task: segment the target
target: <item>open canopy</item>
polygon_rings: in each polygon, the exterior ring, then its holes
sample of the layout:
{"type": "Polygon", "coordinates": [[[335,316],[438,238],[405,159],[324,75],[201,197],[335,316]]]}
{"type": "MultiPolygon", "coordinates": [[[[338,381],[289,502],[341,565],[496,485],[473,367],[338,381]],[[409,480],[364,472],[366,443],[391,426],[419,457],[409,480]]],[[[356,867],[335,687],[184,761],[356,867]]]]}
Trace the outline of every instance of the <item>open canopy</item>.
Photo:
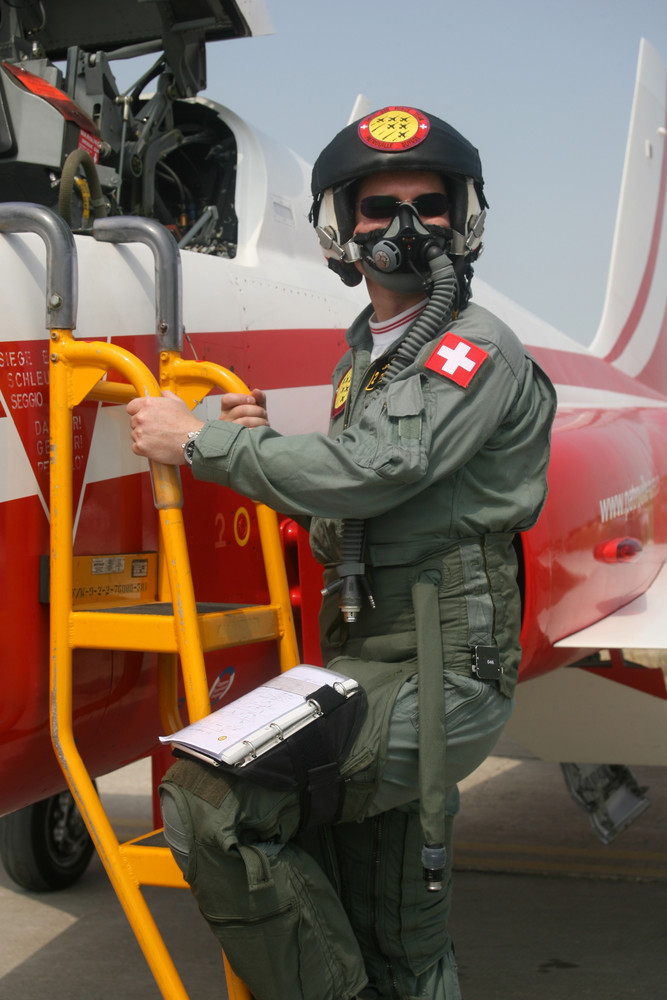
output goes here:
{"type": "Polygon", "coordinates": [[[55,61],[66,58],[68,47],[77,46],[88,51],[105,51],[112,54],[115,50],[138,46],[140,51],[151,51],[163,48],[167,37],[177,35],[186,36],[188,42],[205,42],[272,33],[273,28],[263,0],[116,0],[112,3],[93,3],[88,0],[44,0],[40,3],[18,4],[0,0],[0,52],[6,51],[18,34],[29,44],[38,43],[44,55],[55,61]]]}

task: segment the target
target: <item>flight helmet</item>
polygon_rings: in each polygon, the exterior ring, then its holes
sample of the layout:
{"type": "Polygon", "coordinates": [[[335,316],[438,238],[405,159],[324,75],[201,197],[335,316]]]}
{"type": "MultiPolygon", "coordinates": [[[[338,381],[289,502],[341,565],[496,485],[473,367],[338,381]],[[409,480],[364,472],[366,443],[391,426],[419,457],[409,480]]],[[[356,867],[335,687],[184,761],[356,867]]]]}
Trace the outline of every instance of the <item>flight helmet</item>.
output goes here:
{"type": "Polygon", "coordinates": [[[421,224],[416,211],[399,213],[385,229],[386,237],[402,237],[412,225],[410,247],[419,239],[435,241],[452,260],[459,285],[459,308],[463,307],[469,298],[472,263],[483,249],[481,240],[487,204],[483,191],[482,167],[477,149],[449,124],[416,108],[393,105],[372,113],[346,127],[326,146],[313,165],[311,186],[313,201],[311,217],[329,265],[346,284],[355,285],[362,279],[355,262],[360,261],[364,272],[380,283],[397,291],[429,290],[428,269],[418,256],[392,263],[389,271],[385,270],[386,254],[373,252],[379,245],[368,242],[363,235],[354,236],[357,184],[363,177],[383,171],[412,170],[435,172],[443,177],[449,203],[450,229],[421,224]]]}

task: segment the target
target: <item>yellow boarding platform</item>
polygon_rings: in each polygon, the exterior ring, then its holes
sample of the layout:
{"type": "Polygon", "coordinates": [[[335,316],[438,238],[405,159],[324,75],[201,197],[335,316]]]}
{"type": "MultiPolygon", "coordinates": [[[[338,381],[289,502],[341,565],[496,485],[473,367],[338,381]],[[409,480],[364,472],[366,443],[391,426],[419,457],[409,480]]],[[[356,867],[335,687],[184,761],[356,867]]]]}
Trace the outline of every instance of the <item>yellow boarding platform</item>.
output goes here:
{"type": "MultiPolygon", "coordinates": [[[[73,338],[74,305],[66,303],[75,283],[76,248],[70,231],[58,216],[40,205],[0,205],[0,229],[38,232],[47,246],[47,322],[50,338],[50,531],[50,682],[52,743],[66,779],[97,850],[165,1000],[188,1000],[187,994],[143,896],[141,885],[187,887],[158,830],[124,844],[118,841],[76,745],[72,725],[72,651],[77,648],[154,651],[158,653],[158,694],[162,724],[166,734],[183,726],[177,706],[178,663],[183,678],[189,723],[210,713],[204,651],[275,639],[281,670],[297,665],[299,658],[276,513],[258,503],[256,510],[269,594],[268,605],[196,605],[183,522],[180,474],[176,467],[150,463],[159,522],[160,544],[157,560],[157,600],[139,604],[135,600],[101,605],[91,593],[73,601],[72,410],[85,399],[124,403],[136,396],[159,396],[164,387],[176,392],[192,408],[215,385],[226,391],[249,392],[233,373],[212,364],[184,361],[180,356],[180,302],[158,302],[159,383],[141,361],[119,346],[103,342],[86,343],[73,338]],[[119,373],[126,382],[105,381],[108,371],[119,373]],[[48,322],[57,309],[59,323],[48,322]]],[[[113,242],[141,241],[150,245],[155,255],[158,292],[180,296],[180,262],[174,238],[154,221],[119,217],[95,222],[95,237],[113,242]]],[[[230,1000],[250,1000],[250,994],[224,959],[230,1000]]],[[[78,566],[75,580],[80,584],[84,570],[78,566]]]]}

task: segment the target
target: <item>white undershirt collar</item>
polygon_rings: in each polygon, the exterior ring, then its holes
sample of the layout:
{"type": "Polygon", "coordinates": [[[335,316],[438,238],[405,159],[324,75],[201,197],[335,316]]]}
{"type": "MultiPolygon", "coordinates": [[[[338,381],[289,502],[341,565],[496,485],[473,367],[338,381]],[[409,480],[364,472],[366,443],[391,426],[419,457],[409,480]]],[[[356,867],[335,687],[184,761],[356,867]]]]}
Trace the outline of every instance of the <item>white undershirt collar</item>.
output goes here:
{"type": "Polygon", "coordinates": [[[384,322],[377,321],[373,316],[369,321],[369,325],[373,338],[373,346],[371,354],[371,363],[380,357],[391,344],[402,336],[408,327],[425,307],[429,300],[426,296],[422,301],[384,322]]]}

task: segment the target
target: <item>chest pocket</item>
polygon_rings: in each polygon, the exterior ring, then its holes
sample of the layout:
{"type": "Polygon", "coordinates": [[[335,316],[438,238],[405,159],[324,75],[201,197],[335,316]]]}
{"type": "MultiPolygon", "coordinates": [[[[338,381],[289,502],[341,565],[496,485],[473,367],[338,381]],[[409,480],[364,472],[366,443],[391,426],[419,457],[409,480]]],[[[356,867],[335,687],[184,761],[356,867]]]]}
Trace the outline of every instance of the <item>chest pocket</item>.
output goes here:
{"type": "Polygon", "coordinates": [[[430,431],[427,424],[425,403],[420,374],[415,374],[410,378],[391,383],[386,392],[379,395],[373,406],[369,407],[368,416],[377,406],[380,411],[377,415],[376,440],[377,445],[372,458],[366,464],[384,478],[394,478],[407,482],[415,481],[424,475],[428,467],[428,456],[430,444],[430,431]]]}

